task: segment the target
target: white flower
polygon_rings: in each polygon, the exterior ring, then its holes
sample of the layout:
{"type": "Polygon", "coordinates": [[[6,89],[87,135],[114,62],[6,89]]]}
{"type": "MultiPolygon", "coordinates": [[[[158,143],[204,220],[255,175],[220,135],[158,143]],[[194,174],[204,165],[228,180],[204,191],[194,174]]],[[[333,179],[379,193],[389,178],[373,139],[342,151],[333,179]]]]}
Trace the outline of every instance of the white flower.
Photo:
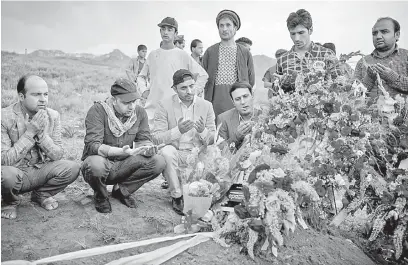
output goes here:
{"type": "Polygon", "coordinates": [[[340,119],[341,115],[340,113],[333,113],[330,115],[330,119],[334,121],[338,121],[340,119]]]}
{"type": "Polygon", "coordinates": [[[346,183],[343,178],[340,174],[336,174],[335,176],[335,180],[338,185],[341,186],[345,186],[346,184],[346,183]]]}
{"type": "Polygon", "coordinates": [[[373,179],[371,174],[368,174],[366,178],[367,183],[368,182],[371,182],[372,180],[373,179]]]}
{"type": "Polygon", "coordinates": [[[271,172],[274,176],[274,177],[281,178],[285,177],[286,175],[284,171],[280,168],[276,168],[278,169],[272,169],[270,170],[271,172]]]}

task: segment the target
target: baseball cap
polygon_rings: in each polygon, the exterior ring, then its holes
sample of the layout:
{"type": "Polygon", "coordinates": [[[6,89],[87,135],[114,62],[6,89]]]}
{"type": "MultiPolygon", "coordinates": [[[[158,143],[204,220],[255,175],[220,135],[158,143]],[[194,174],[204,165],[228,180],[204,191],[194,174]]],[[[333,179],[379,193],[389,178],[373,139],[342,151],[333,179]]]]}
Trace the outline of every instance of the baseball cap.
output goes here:
{"type": "Polygon", "coordinates": [[[128,102],[141,98],[136,86],[134,83],[127,79],[122,78],[118,78],[111,87],[111,95],[120,98],[123,102],[128,102]]]}
{"type": "Polygon", "coordinates": [[[175,86],[179,84],[184,82],[184,78],[189,76],[190,77],[194,80],[194,76],[189,70],[185,69],[180,69],[176,71],[173,76],[173,86],[175,86]]]}
{"type": "Polygon", "coordinates": [[[169,26],[174,27],[177,31],[178,29],[178,24],[176,20],[174,18],[170,17],[167,17],[165,18],[161,21],[162,22],[157,25],[160,27],[165,26],[169,26]]]}

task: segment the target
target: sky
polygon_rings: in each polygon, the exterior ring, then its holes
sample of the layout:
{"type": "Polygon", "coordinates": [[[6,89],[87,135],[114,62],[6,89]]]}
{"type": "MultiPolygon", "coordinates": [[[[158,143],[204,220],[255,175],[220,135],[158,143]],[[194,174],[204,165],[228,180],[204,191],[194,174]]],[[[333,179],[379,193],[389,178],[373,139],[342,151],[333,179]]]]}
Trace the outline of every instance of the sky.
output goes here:
{"type": "Polygon", "coordinates": [[[292,43],[286,25],[286,19],[290,13],[303,7],[311,13],[314,31],[311,37],[313,41],[322,43],[329,42],[335,43],[338,54],[359,50],[366,55],[373,50],[371,35],[371,29],[378,17],[389,16],[399,21],[401,28],[399,46],[408,49],[408,2],[383,2],[365,1],[361,2],[341,1],[321,1],[317,2],[299,1],[280,2],[248,1],[137,1],[121,2],[117,1],[39,2],[9,2],[1,1],[1,50],[23,53],[26,48],[29,53],[38,49],[53,49],[68,52],[84,52],[96,54],[106,54],[117,48],[129,56],[137,55],[137,45],[146,44],[149,51],[158,48],[161,41],[158,24],[166,16],[174,17],[179,23],[179,34],[184,35],[186,40],[185,49],[188,53],[192,39],[201,39],[205,48],[220,41],[215,20],[218,13],[224,9],[231,9],[238,13],[242,22],[241,29],[237,31],[236,38],[244,36],[251,39],[253,43],[251,51],[253,55],[263,54],[273,58],[277,48],[291,49],[292,43]]]}

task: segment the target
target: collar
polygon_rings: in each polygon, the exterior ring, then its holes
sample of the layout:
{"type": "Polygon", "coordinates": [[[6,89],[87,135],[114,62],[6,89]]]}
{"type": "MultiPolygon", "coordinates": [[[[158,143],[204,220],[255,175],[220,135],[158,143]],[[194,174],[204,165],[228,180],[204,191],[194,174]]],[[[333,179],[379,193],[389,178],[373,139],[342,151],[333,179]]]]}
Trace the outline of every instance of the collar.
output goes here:
{"type": "MultiPolygon", "coordinates": [[[[238,111],[239,120],[240,124],[242,121],[245,121],[242,116],[241,116],[239,112],[238,111]]],[[[253,107],[251,117],[249,120],[252,120],[253,116],[254,118],[255,111],[253,107]]]]}
{"type": "Polygon", "coordinates": [[[374,49],[372,53],[371,52],[371,56],[376,57],[374,58],[378,58],[380,59],[388,57],[396,53],[398,54],[399,52],[399,48],[397,44],[396,44],[394,49],[391,53],[386,56],[380,56],[377,50],[378,49],[374,49]]]}
{"type": "MultiPolygon", "coordinates": [[[[195,105],[196,101],[196,95],[194,95],[192,104],[189,106],[191,107],[195,105]]],[[[186,108],[190,108],[186,106],[177,95],[177,98],[180,104],[181,105],[185,106],[186,108]]]]}
{"type": "MultiPolygon", "coordinates": [[[[310,52],[318,45],[316,44],[312,41],[311,40],[311,44],[309,48],[306,52],[310,52]]],[[[297,53],[295,50],[295,46],[294,44],[290,50],[290,52],[297,53]]]]}

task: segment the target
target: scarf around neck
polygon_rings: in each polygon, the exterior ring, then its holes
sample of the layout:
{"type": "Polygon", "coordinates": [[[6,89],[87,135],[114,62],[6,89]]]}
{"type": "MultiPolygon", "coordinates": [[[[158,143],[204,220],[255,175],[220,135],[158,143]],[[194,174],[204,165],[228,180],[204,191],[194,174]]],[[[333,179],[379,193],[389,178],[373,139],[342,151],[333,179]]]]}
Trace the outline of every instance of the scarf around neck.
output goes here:
{"type": "Polygon", "coordinates": [[[109,128],[115,137],[119,137],[121,136],[133,126],[137,120],[136,109],[124,124],[115,114],[115,111],[113,105],[113,97],[109,97],[104,101],[97,101],[97,103],[100,103],[103,107],[108,116],[108,122],[109,128]]]}

